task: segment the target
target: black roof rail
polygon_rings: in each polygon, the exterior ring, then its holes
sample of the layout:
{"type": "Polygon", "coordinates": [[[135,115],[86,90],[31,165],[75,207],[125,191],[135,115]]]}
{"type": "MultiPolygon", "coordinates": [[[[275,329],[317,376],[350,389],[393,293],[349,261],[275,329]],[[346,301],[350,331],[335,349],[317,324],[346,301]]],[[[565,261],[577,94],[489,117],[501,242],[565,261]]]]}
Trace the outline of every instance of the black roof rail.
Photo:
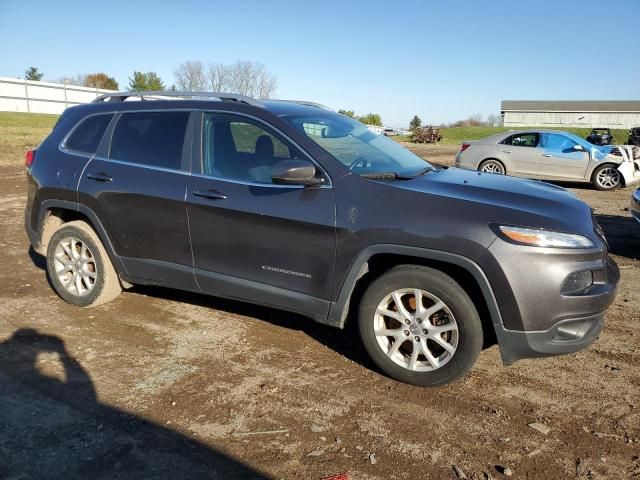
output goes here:
{"type": "Polygon", "coordinates": [[[331,111],[333,111],[334,110],[329,107],[318,103],[307,101],[294,100],[278,99],[268,99],[268,101],[273,102],[279,102],[292,103],[306,106],[310,106],[319,108],[331,111]]]}
{"type": "Polygon", "coordinates": [[[248,104],[257,107],[264,108],[264,104],[258,100],[247,96],[238,94],[217,92],[187,91],[130,91],[126,92],[116,92],[102,95],[94,99],[91,103],[112,102],[124,101],[129,98],[134,97],[138,97],[142,100],[153,100],[157,97],[169,97],[172,99],[178,99],[199,97],[200,98],[213,98],[222,101],[234,101],[248,104]]]}

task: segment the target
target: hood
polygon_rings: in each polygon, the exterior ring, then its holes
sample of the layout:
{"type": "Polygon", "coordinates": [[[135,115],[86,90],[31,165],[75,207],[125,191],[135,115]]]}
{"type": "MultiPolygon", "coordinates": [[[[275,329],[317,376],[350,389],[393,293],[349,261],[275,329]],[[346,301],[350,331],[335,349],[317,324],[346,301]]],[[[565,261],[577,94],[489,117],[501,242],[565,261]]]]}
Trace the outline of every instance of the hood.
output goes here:
{"type": "Polygon", "coordinates": [[[594,229],[591,208],[568,190],[545,182],[500,175],[490,174],[455,168],[447,168],[428,173],[411,180],[394,182],[395,187],[479,204],[488,207],[501,207],[490,210],[493,217],[489,221],[502,222],[509,218],[511,224],[554,229],[580,234],[594,238],[594,229]]]}

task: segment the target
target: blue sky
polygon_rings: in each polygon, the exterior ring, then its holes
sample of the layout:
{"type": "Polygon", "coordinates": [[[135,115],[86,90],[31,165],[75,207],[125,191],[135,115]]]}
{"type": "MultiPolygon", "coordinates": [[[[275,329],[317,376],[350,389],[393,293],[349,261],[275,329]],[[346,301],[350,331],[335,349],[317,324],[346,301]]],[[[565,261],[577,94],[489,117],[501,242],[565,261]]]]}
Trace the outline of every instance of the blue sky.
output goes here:
{"type": "Polygon", "coordinates": [[[116,77],[123,89],[134,70],[155,71],[170,86],[175,66],[186,60],[231,63],[239,59],[261,62],[278,77],[277,97],[312,100],[337,108],[353,109],[358,113],[379,112],[387,125],[404,126],[416,112],[426,122],[449,122],[475,114],[499,113],[501,99],[640,99],[640,62],[637,55],[640,8],[640,0],[515,2],[509,1],[335,1],[331,0],[259,1],[106,1],[0,0],[0,76],[22,77],[25,69],[33,64],[45,73],[45,79],[102,71],[116,77]]]}

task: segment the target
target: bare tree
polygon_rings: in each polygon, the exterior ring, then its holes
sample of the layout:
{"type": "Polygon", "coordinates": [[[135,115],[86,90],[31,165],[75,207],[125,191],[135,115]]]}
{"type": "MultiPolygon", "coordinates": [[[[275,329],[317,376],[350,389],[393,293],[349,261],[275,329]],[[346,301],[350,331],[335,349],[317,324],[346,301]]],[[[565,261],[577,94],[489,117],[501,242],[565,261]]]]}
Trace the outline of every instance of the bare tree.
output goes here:
{"type": "Polygon", "coordinates": [[[201,61],[188,61],[181,64],[174,70],[175,82],[178,89],[186,91],[203,91],[207,89],[208,84],[203,65],[201,61]]]}
{"type": "Polygon", "coordinates": [[[220,63],[211,63],[208,67],[208,79],[211,90],[215,92],[229,92],[231,87],[230,82],[230,70],[228,66],[220,63]]]}
{"type": "Polygon", "coordinates": [[[502,126],[502,119],[501,115],[493,114],[491,114],[487,116],[487,123],[488,123],[492,126],[496,127],[497,126],[502,126]]]}
{"type": "Polygon", "coordinates": [[[265,66],[257,62],[239,61],[234,64],[227,65],[219,63],[209,63],[206,74],[202,63],[198,61],[191,61],[180,64],[174,71],[176,86],[182,90],[192,91],[209,89],[213,91],[235,93],[264,99],[272,97],[275,93],[277,86],[277,80],[276,76],[268,72],[265,66]]]}

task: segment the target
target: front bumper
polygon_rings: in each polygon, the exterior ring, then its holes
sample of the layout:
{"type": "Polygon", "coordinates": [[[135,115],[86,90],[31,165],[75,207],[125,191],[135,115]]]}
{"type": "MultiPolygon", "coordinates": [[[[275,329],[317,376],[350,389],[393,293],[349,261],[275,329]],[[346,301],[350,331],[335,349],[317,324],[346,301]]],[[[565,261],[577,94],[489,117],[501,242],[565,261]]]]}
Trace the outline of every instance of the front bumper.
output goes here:
{"type": "Polygon", "coordinates": [[[630,205],[630,211],[632,216],[640,223],[640,188],[634,191],[631,198],[630,205]]]}
{"type": "Polygon", "coordinates": [[[584,349],[598,337],[603,327],[605,310],[615,298],[616,291],[620,276],[618,267],[612,259],[607,259],[607,282],[600,290],[596,298],[590,299],[586,295],[585,302],[593,301],[593,305],[601,308],[605,306],[604,310],[594,314],[573,318],[564,318],[545,330],[510,330],[501,325],[494,325],[503,363],[508,366],[521,359],[560,355],[571,353],[584,349]]]}

